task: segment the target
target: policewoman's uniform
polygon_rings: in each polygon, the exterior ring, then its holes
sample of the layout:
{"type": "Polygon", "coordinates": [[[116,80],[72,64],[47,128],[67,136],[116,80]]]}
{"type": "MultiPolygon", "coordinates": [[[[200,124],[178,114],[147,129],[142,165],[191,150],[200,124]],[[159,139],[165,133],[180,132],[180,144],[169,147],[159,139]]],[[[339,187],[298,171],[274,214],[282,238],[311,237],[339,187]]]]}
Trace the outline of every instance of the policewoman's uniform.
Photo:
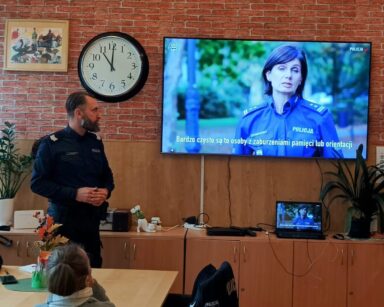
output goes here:
{"type": "MultiPolygon", "coordinates": [[[[332,116],[328,109],[323,106],[310,102],[297,96],[293,96],[284,106],[283,114],[278,114],[275,110],[273,100],[246,110],[237,128],[235,138],[238,140],[243,139],[241,143],[233,147],[233,153],[241,155],[279,156],[292,157],[337,157],[336,150],[329,146],[325,146],[327,142],[331,141],[335,142],[339,141],[332,116]]],[[[337,152],[341,155],[341,151],[337,152]]]]}
{"type": "Polygon", "coordinates": [[[99,207],[86,203],[76,201],[77,189],[83,187],[107,188],[110,194],[114,188],[113,176],[106,157],[103,144],[99,136],[88,131],[82,137],[68,126],[66,128],[44,138],[39,146],[33,168],[31,183],[31,188],[33,192],[48,198],[49,202],[48,214],[53,217],[55,222],[63,224],[59,229],[60,233],[66,236],[72,241],[81,244],[90,256],[91,266],[96,267],[101,267],[99,224],[101,216],[105,211],[108,204],[106,203],[99,207]]]}

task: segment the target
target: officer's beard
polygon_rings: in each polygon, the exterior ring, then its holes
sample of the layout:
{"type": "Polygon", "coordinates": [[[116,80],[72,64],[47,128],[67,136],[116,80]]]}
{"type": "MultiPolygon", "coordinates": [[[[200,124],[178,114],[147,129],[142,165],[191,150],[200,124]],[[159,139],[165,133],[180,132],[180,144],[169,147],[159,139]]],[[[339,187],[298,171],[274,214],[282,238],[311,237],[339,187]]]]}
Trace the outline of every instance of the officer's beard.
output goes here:
{"type": "Polygon", "coordinates": [[[93,132],[98,132],[100,131],[100,127],[99,126],[98,121],[93,122],[88,118],[83,118],[81,121],[81,126],[88,131],[93,132]]]}

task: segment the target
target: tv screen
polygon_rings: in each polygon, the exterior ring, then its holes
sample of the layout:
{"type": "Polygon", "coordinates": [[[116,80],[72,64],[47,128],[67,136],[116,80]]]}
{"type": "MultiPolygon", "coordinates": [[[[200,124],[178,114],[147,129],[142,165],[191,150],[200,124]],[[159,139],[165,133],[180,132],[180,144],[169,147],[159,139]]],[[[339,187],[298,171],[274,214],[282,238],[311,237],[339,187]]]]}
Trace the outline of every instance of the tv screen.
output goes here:
{"type": "Polygon", "coordinates": [[[229,155],[244,156],[283,157],[301,158],[354,159],[358,145],[363,143],[365,159],[367,151],[371,50],[371,42],[274,41],[237,39],[221,39],[165,37],[163,41],[163,72],[162,133],[161,152],[172,154],[229,155]]]}
{"type": "Polygon", "coordinates": [[[276,229],[295,230],[309,230],[322,231],[322,206],[320,202],[303,202],[281,201],[276,202],[276,229]]]}

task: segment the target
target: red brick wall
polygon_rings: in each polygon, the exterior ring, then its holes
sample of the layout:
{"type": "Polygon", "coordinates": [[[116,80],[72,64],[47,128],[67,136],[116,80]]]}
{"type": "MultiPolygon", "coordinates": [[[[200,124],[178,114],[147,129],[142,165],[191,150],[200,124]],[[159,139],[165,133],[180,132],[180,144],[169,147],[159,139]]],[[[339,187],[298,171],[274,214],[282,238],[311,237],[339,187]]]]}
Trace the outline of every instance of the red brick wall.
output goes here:
{"type": "Polygon", "coordinates": [[[361,40],[373,42],[371,102],[369,137],[370,144],[384,145],[383,113],[384,37],[384,5],[382,0],[209,0],[72,0],[0,0],[0,66],[3,67],[4,39],[4,26],[6,18],[45,19],[59,19],[70,20],[69,69],[66,73],[0,71],[0,123],[6,120],[16,122],[20,138],[33,139],[62,127],[67,123],[63,105],[68,94],[81,88],[77,73],[77,61],[81,49],[87,41],[97,34],[107,31],[120,31],[128,33],[138,39],[145,48],[149,58],[150,72],[148,80],[141,93],[127,102],[115,104],[102,104],[104,114],[102,126],[104,139],[145,140],[156,140],[160,138],[161,106],[162,38],[166,35],[238,38],[321,40],[361,40]]]}

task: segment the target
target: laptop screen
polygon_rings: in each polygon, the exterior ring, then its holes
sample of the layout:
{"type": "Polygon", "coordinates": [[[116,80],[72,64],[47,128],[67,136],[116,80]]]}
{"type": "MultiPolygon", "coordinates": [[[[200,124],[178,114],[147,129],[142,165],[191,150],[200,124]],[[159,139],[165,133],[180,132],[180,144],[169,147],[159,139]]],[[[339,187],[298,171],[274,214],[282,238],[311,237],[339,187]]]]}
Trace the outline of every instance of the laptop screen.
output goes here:
{"type": "Polygon", "coordinates": [[[282,230],[287,231],[291,230],[294,231],[301,231],[322,232],[322,206],[321,202],[304,202],[282,201],[276,201],[276,231],[282,230]]]}

